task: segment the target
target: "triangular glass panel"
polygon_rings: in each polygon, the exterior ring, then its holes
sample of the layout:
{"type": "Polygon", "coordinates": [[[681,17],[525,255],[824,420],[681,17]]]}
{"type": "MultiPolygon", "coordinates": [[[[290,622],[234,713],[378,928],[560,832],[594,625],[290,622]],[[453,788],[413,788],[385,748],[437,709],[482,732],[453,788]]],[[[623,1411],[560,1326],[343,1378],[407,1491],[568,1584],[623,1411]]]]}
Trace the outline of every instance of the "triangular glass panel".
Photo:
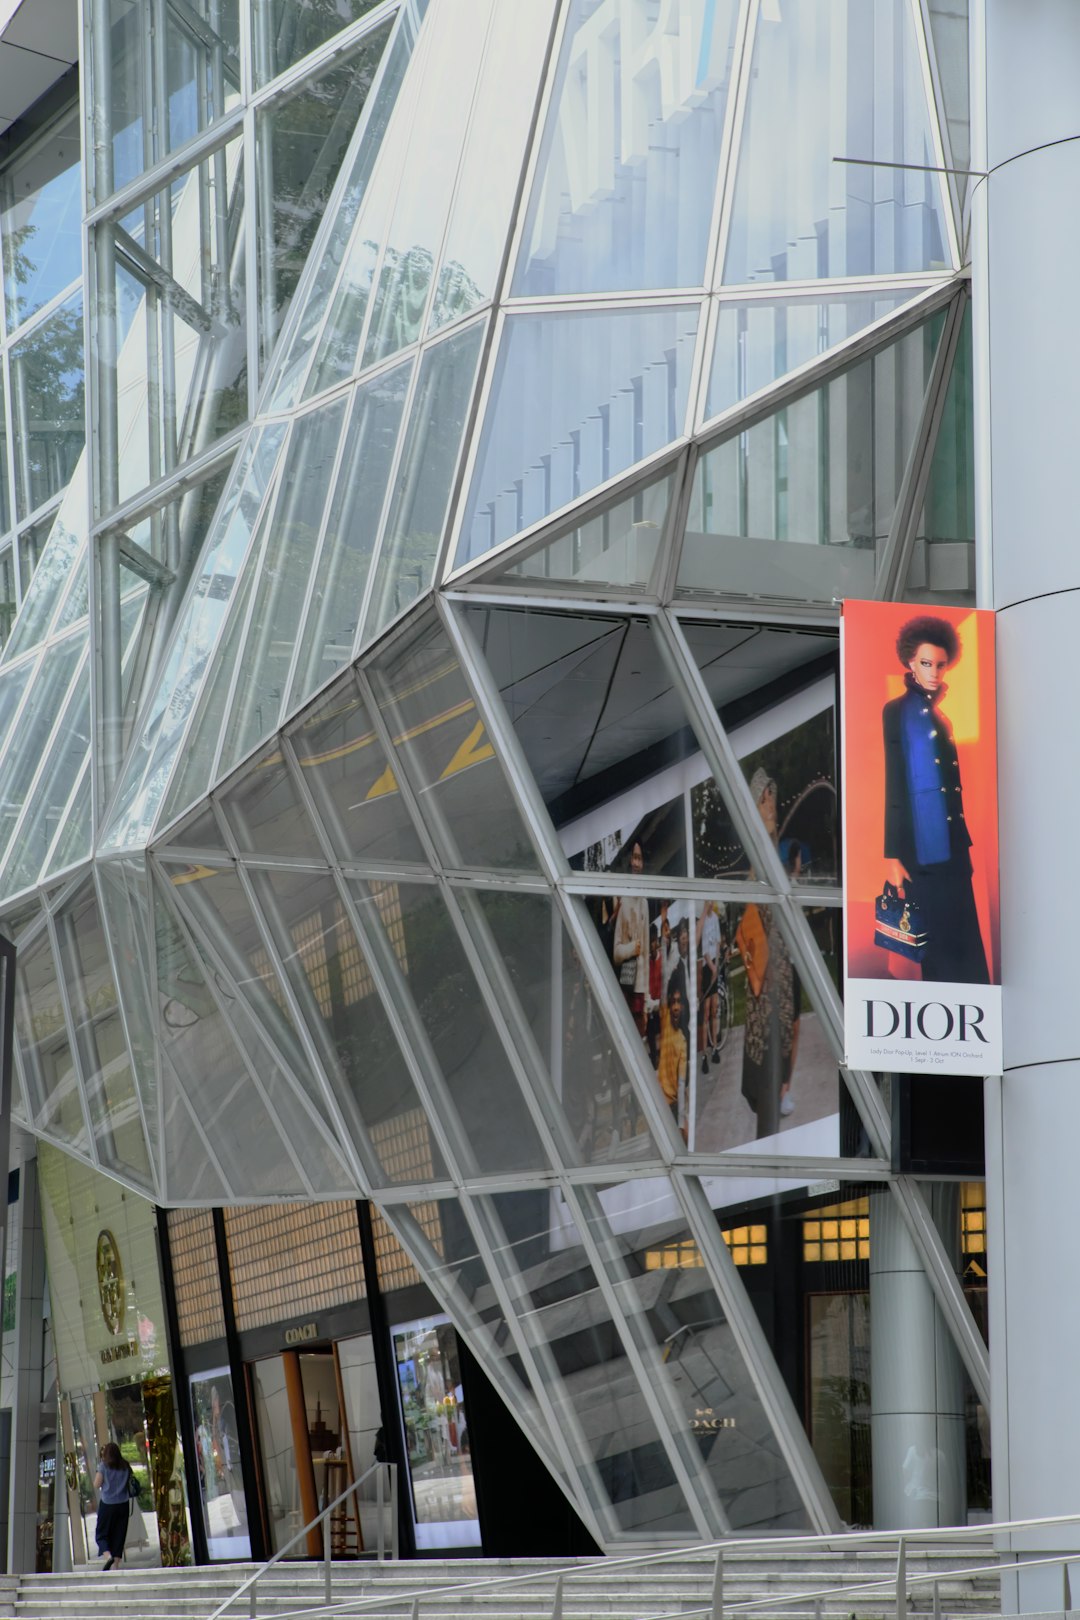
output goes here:
{"type": "Polygon", "coordinates": [[[928,477],[925,501],[904,583],[903,600],[923,603],[976,604],[974,432],[971,317],[969,308],[963,321],[928,477]]]}
{"type": "Polygon", "coordinates": [[[831,603],[839,597],[873,597],[879,557],[890,529],[908,458],[920,425],[924,399],[944,318],[940,315],[702,454],[697,464],[679,569],[678,591],[681,596],[757,598],[831,603]],[[842,479],[833,475],[836,464],[845,469],[842,479]]]}
{"type": "Polygon", "coordinates": [[[188,815],[178,828],[172,829],[156,848],[171,849],[176,848],[217,853],[223,856],[227,853],[225,835],[212,807],[207,806],[196,813],[188,815]]]}
{"type": "Polygon", "coordinates": [[[908,0],[887,0],[835,6],[769,2],[759,11],[724,276],[725,283],[853,277],[950,268],[941,177],[932,171],[939,163],[908,0]]]}
{"type": "Polygon", "coordinates": [[[87,751],[76,783],[64,812],[48,858],[40,875],[43,881],[89,858],[92,848],[92,775],[89,755],[87,751]]]}
{"type": "MultiPolygon", "coordinates": [[[[948,139],[947,160],[955,169],[966,169],[970,162],[969,51],[969,0],[928,0],[931,46],[935,59],[948,139]]],[[[966,186],[966,177],[960,177],[959,190],[962,197],[966,186]]]]}
{"type": "Polygon", "coordinates": [[[563,589],[595,590],[597,586],[629,588],[641,593],[648,587],[665,529],[674,480],[670,470],[661,477],[608,504],[588,516],[566,524],[521,558],[490,576],[507,585],[518,581],[552,583],[563,589]]]}
{"type": "MultiPolygon", "coordinates": [[[[9,893],[36,883],[90,748],[90,692],[83,659],[78,661],[68,700],[49,739],[40,738],[34,780],[14,842],[4,858],[2,883],[9,893]]],[[[71,829],[74,860],[89,854],[89,825],[80,816],[81,809],[89,809],[89,791],[78,806],[71,829]]],[[[31,695],[36,719],[37,714],[36,689],[31,695]]],[[[75,640],[85,646],[85,631],[82,637],[76,635],[75,640]]]]}
{"type": "Polygon", "coordinates": [[[142,858],[122,858],[116,861],[102,861],[95,867],[102,913],[117,967],[117,989],[136,1081],[142,1099],[143,1119],[153,1162],[159,1166],[160,1128],[157,1059],[152,986],[153,932],[150,915],[149,882],[142,858]]]}
{"type": "Polygon", "coordinates": [[[164,1050],[161,1057],[164,1160],[163,1171],[164,1196],[169,1200],[189,1199],[212,1205],[226,1205],[235,1195],[218,1154],[217,1145],[212,1141],[189,1101],[185,1084],[164,1050]]]}
{"type": "Polygon", "coordinates": [[[35,1127],[52,1139],[89,1155],[89,1139],[80,1084],[69,1040],[58,973],[48,933],[44,933],[17,955],[15,1018],[15,1036],[19,1049],[27,1092],[26,1103],[35,1127]]]}
{"type": "MultiPolygon", "coordinates": [[[[44,755],[51,764],[69,760],[73,741],[80,760],[88,745],[85,719],[70,738],[65,729],[66,719],[86,709],[88,684],[79,677],[85,662],[87,640],[85,630],[47,648],[35,670],[33,689],[24,712],[27,721],[12,736],[3,758],[5,787],[0,812],[0,869],[4,870],[3,892],[10,893],[35,881],[57,823],[39,820],[35,837],[23,850],[20,839],[11,839],[22,814],[54,807],[45,803],[52,796],[38,777],[44,755]],[[34,804],[27,803],[32,792],[34,804]]],[[[26,677],[23,666],[9,672],[0,686],[0,698],[12,719],[26,677]]]]}
{"type": "Polygon", "coordinates": [[[458,660],[439,622],[428,616],[406,640],[394,642],[384,658],[375,660],[369,670],[379,706],[395,745],[394,773],[404,770],[432,836],[448,866],[537,869],[537,858],[506,780],[493,743],[458,660]]]}
{"type": "Polygon", "coordinates": [[[86,578],[86,537],[87,533],[86,482],[84,478],[74,478],[65,494],[52,525],[51,532],[28,588],[24,590],[23,601],[10,636],[4,645],[1,663],[8,664],[45,639],[66,591],[69,600],[79,593],[72,588],[80,582],[72,579],[77,571],[84,585],[86,578]]]}
{"type": "Polygon", "coordinates": [[[278,857],[293,856],[322,862],[326,860],[315,830],[293,782],[280,746],[275,746],[249,769],[244,776],[218,795],[219,807],[243,852],[278,857]]]}
{"type": "Polygon", "coordinates": [[[503,328],[456,557],[459,568],[575,501],[683,435],[700,306],[689,305],[510,315],[503,328]]]}
{"type": "Polygon", "coordinates": [[[400,787],[351,676],[320,699],[289,737],[305,780],[313,796],[325,830],[340,860],[427,863],[416,831],[403,804],[400,787]]]}
{"type": "Polygon", "coordinates": [[[708,420],[814,359],[905,304],[924,289],[907,286],[901,289],[831,295],[826,294],[770,299],[722,300],[717,306],[716,330],[705,414],[708,420]]]}

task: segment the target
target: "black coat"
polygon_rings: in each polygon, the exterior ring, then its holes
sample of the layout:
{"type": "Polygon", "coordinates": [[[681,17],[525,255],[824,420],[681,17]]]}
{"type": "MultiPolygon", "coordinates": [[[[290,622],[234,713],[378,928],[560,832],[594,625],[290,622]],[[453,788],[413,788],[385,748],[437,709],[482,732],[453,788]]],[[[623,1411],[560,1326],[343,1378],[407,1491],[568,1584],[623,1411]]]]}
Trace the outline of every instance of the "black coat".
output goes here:
{"type": "Polygon", "coordinates": [[[905,706],[916,705],[927,714],[937,732],[934,740],[949,808],[950,864],[959,857],[970,871],[970,858],[967,854],[972,842],[964,816],[958,753],[949,720],[924,693],[912,685],[903,695],[887,703],[883,710],[883,733],[885,760],[885,805],[884,854],[887,859],[898,859],[913,877],[938,870],[946,862],[924,867],[918,860],[904,748],[902,719],[905,706]]]}

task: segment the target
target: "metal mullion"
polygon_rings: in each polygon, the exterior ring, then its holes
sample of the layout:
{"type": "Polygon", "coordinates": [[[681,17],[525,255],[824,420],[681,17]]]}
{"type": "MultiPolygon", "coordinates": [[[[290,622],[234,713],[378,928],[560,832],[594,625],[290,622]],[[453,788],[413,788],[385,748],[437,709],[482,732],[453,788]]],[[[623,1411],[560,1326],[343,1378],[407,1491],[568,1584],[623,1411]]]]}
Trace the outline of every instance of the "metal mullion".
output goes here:
{"type": "MultiPolygon", "coordinates": [[[[173,893],[168,871],[159,865],[156,857],[151,857],[151,866],[158,877],[163,896],[176,924],[192,952],[207,989],[232,1039],[243,1069],[265,1109],[268,1117],[277,1126],[277,1115],[266,1093],[254,1062],[231,1022],[212,975],[203,970],[201,956],[202,950],[217,964],[216,969],[226,979],[240,1004],[246,1008],[246,1003],[221,957],[187,912],[180,907],[173,893]]],[[[290,1136],[278,1129],[277,1134],[304,1188],[313,1200],[317,1196],[290,1136]]],[[[252,1019],[271,1056],[287,1079],[291,1082],[291,1069],[276,1057],[276,1047],[257,1020],[252,1019]]],[[[277,971],[276,960],[271,963],[277,971]]]]}
{"type": "MultiPolygon", "coordinates": [[[[529,595],[528,604],[529,608],[585,614],[595,614],[616,619],[654,618],[660,610],[656,602],[613,599],[603,596],[575,595],[571,598],[545,589],[529,595]]],[[[438,593],[439,600],[471,608],[480,604],[521,609],[523,605],[522,593],[515,587],[507,592],[499,583],[488,588],[465,592],[459,587],[447,587],[438,593]]]]}
{"type": "Polygon", "coordinates": [[[770,900],[773,892],[753,879],[668,878],[610,871],[588,872],[574,870],[559,880],[559,886],[567,893],[616,897],[637,894],[660,900],[682,897],[693,900],[709,897],[729,903],[743,903],[753,900],[770,900]]]}
{"type": "Polygon", "coordinates": [[[965,266],[958,269],[929,269],[921,271],[896,271],[880,275],[845,275],[787,279],[771,282],[727,283],[711,292],[710,299],[717,304],[790,303],[839,301],[850,296],[878,297],[906,291],[913,297],[966,278],[969,272],[965,266]]]}
{"type": "MultiPolygon", "coordinates": [[[[678,1155],[670,1170],[695,1176],[752,1178],[766,1180],[797,1179],[812,1186],[827,1183],[835,1187],[848,1182],[889,1180],[892,1176],[891,1166],[883,1159],[841,1159],[828,1156],[746,1153],[737,1148],[708,1153],[700,1151],[684,1152],[678,1155]]],[[[573,1181],[610,1186],[612,1179],[612,1165],[595,1164],[565,1173],[573,1181]]],[[[617,1172],[621,1179],[629,1174],[645,1179],[666,1173],[667,1167],[658,1168],[634,1161],[634,1165],[620,1164],[617,1172]]]]}
{"type": "Polygon", "coordinates": [[[968,1373],[979,1401],[988,1409],[990,1404],[990,1363],[987,1348],[966,1300],[958,1277],[949,1260],[922,1190],[915,1178],[903,1174],[891,1181],[891,1191],[920,1258],[923,1268],[947,1327],[968,1373]]]}
{"type": "Polygon", "coordinates": [[[932,363],[916,430],[898,493],[896,505],[875,579],[875,597],[887,599],[898,597],[903,589],[920,518],[966,308],[966,297],[962,292],[950,306],[932,363]]]}
{"type": "Polygon", "coordinates": [[[117,221],[150,201],[158,192],[168,192],[174,181],[198,166],[242,131],[248,108],[242,103],[222,117],[221,121],[200,132],[183,146],[172,151],[151,168],[146,169],[132,180],[106,197],[104,201],[89,209],[84,218],[84,227],[92,232],[100,226],[117,221]]]}
{"type": "Polygon", "coordinates": [[[121,989],[124,979],[117,960],[112,932],[108,922],[109,914],[104,897],[104,889],[96,866],[92,870],[92,881],[109,963],[116,995],[116,1005],[119,1013],[131,1071],[133,1086],[137,1100],[145,1145],[155,1191],[159,1190],[159,1167],[155,1161],[135,1056],[135,1045],[131,1038],[125,1002],[121,989]]]}
{"type": "Polygon", "coordinates": [[[672,602],[663,609],[674,623],[709,621],[713,620],[727,624],[744,623],[756,626],[766,620],[771,625],[814,630],[837,628],[839,621],[839,606],[835,605],[777,600],[748,605],[746,598],[733,598],[728,601],[719,596],[708,601],[686,597],[672,602]]]}
{"type": "Polygon", "coordinates": [[[4,416],[4,438],[2,453],[7,473],[8,505],[8,525],[12,532],[12,545],[17,606],[21,608],[29,581],[23,582],[17,534],[17,494],[15,478],[14,425],[14,397],[11,381],[11,354],[9,348],[5,348],[0,359],[2,370],[0,378],[4,416]]]}
{"type": "Polygon", "coordinates": [[[636,312],[643,309],[701,305],[709,296],[709,289],[702,284],[667,288],[646,288],[629,291],[587,291],[558,294],[533,294],[501,300],[500,307],[510,316],[540,316],[613,309],[628,312],[636,312]]]}
{"type": "MultiPolygon", "coordinates": [[[[352,641],[351,659],[356,659],[365,641],[365,630],[386,538],[386,528],[393,503],[418,390],[421,367],[421,356],[418,348],[414,354],[398,427],[395,444],[377,522],[374,527],[372,544],[367,571],[360,597],[356,628],[352,641]]],[[[375,284],[373,280],[369,308],[374,301],[375,284]]],[[[404,612],[413,606],[411,602],[404,612]]]]}
{"type": "Polygon", "coordinates": [[[742,122],[737,92],[743,81],[752,6],[751,0],[740,0],[735,28],[733,32],[728,94],[725,101],[716,177],[711,211],[703,278],[706,289],[715,287],[722,269],[719,251],[725,204],[729,191],[733,191],[739,145],[737,138],[742,122]]]}
{"type": "MultiPolygon", "coordinates": [[[[250,431],[250,424],[245,424],[213,442],[209,447],[185,460],[174,470],[147,485],[90,526],[92,539],[110,531],[127,529],[160,512],[175,500],[196,487],[226,463],[230,462],[250,431]]],[[[62,496],[55,499],[58,506],[62,500],[62,496]]]]}
{"type": "MultiPolygon", "coordinates": [[[[433,872],[442,870],[442,859],[429,830],[407,771],[379,705],[378,696],[365,669],[354,668],[353,674],[369,720],[376,735],[388,766],[391,770],[423,851],[433,872]]],[[[434,813],[433,803],[427,807],[434,813]]]]}
{"type": "Polygon", "coordinates": [[[694,380],[688,396],[686,423],[689,434],[694,434],[707,417],[707,401],[715,352],[720,313],[720,303],[716,298],[708,298],[705,304],[697,342],[697,351],[703,351],[703,356],[695,354],[694,380]]]}
{"type": "Polygon", "coordinates": [[[721,178],[719,215],[714,234],[713,287],[722,284],[741,157],[744,148],[750,92],[753,82],[753,64],[761,5],[761,0],[742,0],[744,10],[736,37],[736,46],[741,45],[741,54],[736,53],[733,57],[729,102],[734,103],[730,125],[730,141],[726,164],[721,178]]]}
{"type": "Polygon", "coordinates": [[[282,720],[288,715],[302,646],[306,640],[305,633],[322,555],[325,545],[336,488],[350,435],[350,429],[356,396],[355,391],[345,399],[341,427],[327,486],[327,494],[321,517],[314,551],[312,556],[288,669],[282,685],[282,693],[278,713],[282,720]]]}
{"type": "Polygon", "coordinates": [[[948,248],[953,266],[959,267],[961,260],[958,226],[958,211],[952,191],[957,179],[951,172],[952,162],[948,147],[943,99],[939,101],[928,29],[922,7],[922,0],[910,0],[910,13],[921,73],[926,108],[931,130],[935,162],[941,172],[931,178],[937,183],[941,210],[945,220],[948,248]]]}
{"type": "Polygon", "coordinates": [[[75,295],[84,293],[84,280],[81,276],[68,283],[7,333],[6,343],[8,348],[16,346],[26,337],[30,336],[36,329],[43,325],[75,295]]]}
{"type": "Polygon", "coordinates": [[[552,887],[548,879],[539,873],[527,873],[504,870],[487,872],[466,868],[455,869],[445,868],[441,879],[448,888],[464,888],[507,893],[551,895],[552,887]]]}
{"type": "Polygon", "coordinates": [[[826,350],[823,354],[815,356],[703,423],[696,435],[703,449],[707,450],[770,417],[799,398],[836,379],[860,361],[888,347],[922,324],[935,312],[953,301],[966,278],[956,276],[940,282],[826,350]]]}
{"type": "Polygon", "coordinates": [[[673,494],[672,505],[672,524],[665,551],[662,555],[661,568],[657,583],[657,594],[662,604],[670,602],[676,595],[687,526],[701,456],[697,446],[690,445],[682,466],[681,477],[673,494]]]}
{"type": "MultiPolygon", "coordinates": [[[[66,1034],[88,1140],[89,1156],[96,1167],[101,1168],[97,1147],[95,1131],[90,1112],[87,1084],[75,1031],[75,1022],[67,984],[64,958],[59,949],[55,915],[50,913],[47,917],[47,931],[54,968],[56,972],[56,985],[60,999],[66,1034]]],[[[52,1100],[51,1094],[46,1103],[48,1107],[52,1100]]]]}
{"type": "Polygon", "coordinates": [[[835,1533],[843,1528],[819,1464],[756,1313],[721,1234],[719,1224],[698,1178],[675,1172],[672,1177],[675,1193],[721,1304],[746,1371],[764,1409],[769,1424],[816,1532],[835,1533]]]}
{"type": "MultiPolygon", "coordinates": [[[[735,752],[720,721],[679,622],[663,612],[657,620],[657,644],[689,718],[707,764],[724,797],[736,831],[754,867],[772,891],[783,931],[822,1025],[837,1054],[844,1053],[843,1015],[838,993],[826,969],[805,916],[792,895],[790,881],[772,841],[766,834],[735,752]]],[[[891,1128],[887,1110],[872,1078],[863,1071],[851,1070],[852,1091],[875,1148],[884,1157],[889,1151],[891,1128]]]]}
{"type": "Polygon", "coordinates": [[[402,7],[402,0],[384,0],[379,4],[320,44],[305,56],[259,86],[253,85],[250,98],[251,105],[258,111],[278,101],[288,99],[319,75],[339,57],[350,54],[355,44],[371,33],[376,32],[386,20],[394,17],[402,7]]]}
{"type": "MultiPolygon", "coordinates": [[[[471,411],[466,421],[465,454],[458,457],[456,504],[452,503],[433,579],[435,585],[452,581],[455,573],[454,560],[460,547],[461,531],[467,506],[467,493],[471,488],[479,455],[479,445],[490,402],[507,319],[505,307],[496,302],[478,363],[471,404],[471,411]]],[[[496,548],[484,555],[491,556],[496,548]]]]}
{"type": "MultiPolygon", "coordinates": [[[[90,769],[90,752],[89,747],[83,762],[76,773],[75,780],[66,800],[58,820],[57,826],[49,843],[39,873],[48,874],[50,881],[59,873],[50,871],[50,864],[67,824],[67,820],[73,806],[77,799],[79,791],[90,769]]],[[[66,864],[69,868],[83,864],[85,857],[77,857],[66,864]]],[[[60,868],[61,873],[67,868],[60,868]]]]}
{"type": "Polygon", "coordinates": [[[629,1285],[631,1280],[599,1200],[587,1186],[564,1184],[560,1191],[572,1215],[582,1247],[589,1260],[599,1290],[655,1428],[662,1447],[699,1533],[708,1540],[729,1532],[732,1527],[699,1451],[695,1449],[673,1391],[656,1344],[648,1345],[639,1330],[643,1313],[630,1314],[623,1306],[617,1282],[629,1285]]]}

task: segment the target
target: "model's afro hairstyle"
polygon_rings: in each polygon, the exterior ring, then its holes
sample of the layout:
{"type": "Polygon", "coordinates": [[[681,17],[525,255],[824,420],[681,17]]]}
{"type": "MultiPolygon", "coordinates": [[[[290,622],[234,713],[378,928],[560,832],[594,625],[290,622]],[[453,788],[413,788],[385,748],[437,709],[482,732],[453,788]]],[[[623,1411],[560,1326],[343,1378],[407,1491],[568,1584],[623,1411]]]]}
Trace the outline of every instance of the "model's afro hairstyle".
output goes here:
{"type": "Polygon", "coordinates": [[[925,644],[943,648],[950,666],[960,657],[961,641],[955,629],[947,620],[929,615],[922,615],[907,621],[900,630],[896,644],[896,650],[900,663],[907,666],[914,657],[919,646],[925,644]]]}

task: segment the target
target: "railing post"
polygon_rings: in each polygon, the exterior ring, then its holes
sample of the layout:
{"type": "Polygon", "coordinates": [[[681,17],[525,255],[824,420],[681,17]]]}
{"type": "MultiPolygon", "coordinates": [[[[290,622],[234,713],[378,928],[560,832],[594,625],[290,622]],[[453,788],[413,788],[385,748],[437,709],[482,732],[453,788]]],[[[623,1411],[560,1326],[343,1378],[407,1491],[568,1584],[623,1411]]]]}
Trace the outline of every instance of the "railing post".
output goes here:
{"type": "Polygon", "coordinates": [[[711,1620],[723,1620],[724,1606],[723,1548],[718,1548],[714,1573],[712,1599],[712,1613],[711,1620]]]}
{"type": "Polygon", "coordinates": [[[384,1558],[384,1503],[383,1468],[381,1464],[377,1467],[376,1480],[376,1499],[378,1532],[377,1539],[377,1561],[382,1562],[384,1558]]]}
{"type": "Polygon", "coordinates": [[[822,1620],[823,1610],[823,1598],[819,1595],[814,1598],[814,1608],[815,1620],[822,1620]]]}
{"type": "Polygon", "coordinates": [[[419,1620],[419,1616],[420,1600],[419,1595],[415,1595],[411,1607],[411,1620],[419,1620]]]}
{"type": "Polygon", "coordinates": [[[939,1582],[935,1580],[932,1587],[933,1601],[933,1620],[941,1620],[940,1589],[939,1582]]]}
{"type": "Polygon", "coordinates": [[[324,1580],[325,1602],[328,1607],[332,1600],[332,1548],[331,1519],[328,1512],[323,1518],[322,1527],[324,1550],[324,1580]]]}
{"type": "Polygon", "coordinates": [[[389,1465],[391,1490],[390,1495],[391,1533],[391,1559],[396,1562],[399,1555],[398,1485],[398,1466],[395,1462],[389,1465]]]}
{"type": "Polygon", "coordinates": [[[1063,1612],[1068,1613],[1072,1608],[1071,1583],[1068,1562],[1063,1562],[1062,1568],[1063,1578],[1063,1612]]]}
{"type": "Polygon", "coordinates": [[[556,1578],[552,1614],[552,1620],[562,1620],[563,1596],[563,1577],[560,1573],[556,1578]]]}
{"type": "Polygon", "coordinates": [[[905,1538],[901,1535],[898,1540],[898,1550],[896,1574],[896,1620],[906,1620],[907,1603],[906,1580],[906,1553],[905,1538]]]}
{"type": "Polygon", "coordinates": [[[250,1620],[256,1620],[257,1610],[257,1579],[252,1582],[249,1591],[249,1612],[250,1620]]]}

